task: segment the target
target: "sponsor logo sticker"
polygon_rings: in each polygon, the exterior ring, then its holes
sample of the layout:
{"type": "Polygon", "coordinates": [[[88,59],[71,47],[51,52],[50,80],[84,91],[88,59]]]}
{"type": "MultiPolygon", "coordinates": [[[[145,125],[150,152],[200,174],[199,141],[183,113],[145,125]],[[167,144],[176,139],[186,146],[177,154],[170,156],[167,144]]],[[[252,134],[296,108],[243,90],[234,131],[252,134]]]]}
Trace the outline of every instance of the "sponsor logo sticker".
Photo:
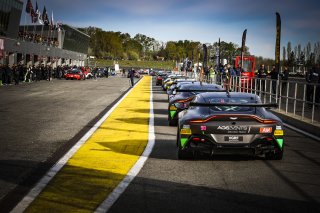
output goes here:
{"type": "Polygon", "coordinates": [[[261,127],[260,129],[260,133],[263,133],[261,134],[266,133],[272,133],[272,127],[261,127]]]}
{"type": "Polygon", "coordinates": [[[228,142],[242,142],[243,140],[243,136],[225,136],[225,141],[228,142]]]}
{"type": "Polygon", "coordinates": [[[186,134],[191,135],[191,129],[181,129],[180,134],[186,134]]]}
{"type": "Polygon", "coordinates": [[[201,126],[201,131],[206,131],[207,130],[207,126],[201,126]]]}
{"type": "Polygon", "coordinates": [[[282,130],[275,130],[274,133],[275,136],[283,136],[284,135],[284,131],[282,130]]]}
{"type": "Polygon", "coordinates": [[[190,125],[183,125],[183,129],[190,129],[190,125]]]}

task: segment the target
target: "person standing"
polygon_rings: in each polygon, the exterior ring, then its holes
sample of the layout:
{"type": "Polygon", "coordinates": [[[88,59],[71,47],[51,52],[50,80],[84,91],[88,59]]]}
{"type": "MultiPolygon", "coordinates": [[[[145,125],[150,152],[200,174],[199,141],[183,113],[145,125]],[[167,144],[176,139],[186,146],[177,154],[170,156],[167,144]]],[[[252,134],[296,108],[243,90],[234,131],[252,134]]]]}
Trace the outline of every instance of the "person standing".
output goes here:
{"type": "Polygon", "coordinates": [[[18,65],[13,65],[12,71],[13,69],[13,74],[15,85],[18,85],[19,84],[20,72],[20,67],[16,66],[18,65]]]}
{"type": "Polygon", "coordinates": [[[290,73],[288,66],[284,66],[284,70],[281,76],[282,86],[282,91],[281,91],[282,93],[286,92],[287,88],[288,81],[287,83],[289,76],[289,71],[290,73]]]}
{"type": "Polygon", "coordinates": [[[51,81],[52,79],[52,67],[53,66],[49,65],[47,67],[48,72],[47,70],[48,74],[48,81],[51,81]]]}
{"type": "Polygon", "coordinates": [[[314,84],[318,83],[318,77],[319,77],[315,66],[312,67],[312,68],[307,71],[306,76],[307,87],[306,90],[306,99],[309,107],[312,107],[313,102],[314,90],[314,84]]]}
{"type": "Polygon", "coordinates": [[[0,87],[3,83],[3,81],[4,71],[3,66],[0,62],[0,87]]]}
{"type": "Polygon", "coordinates": [[[272,81],[272,92],[275,96],[277,93],[277,84],[279,73],[276,69],[275,66],[273,66],[270,74],[270,77],[272,81]]]}
{"type": "Polygon", "coordinates": [[[265,83],[267,74],[267,71],[264,64],[261,64],[261,65],[258,71],[258,77],[257,75],[258,79],[257,84],[258,94],[258,96],[260,92],[264,91],[265,87],[265,83]],[[261,88],[260,86],[261,84],[261,88]]]}
{"type": "MultiPolygon", "coordinates": [[[[318,104],[320,103],[320,63],[317,64],[317,69],[316,69],[318,76],[317,87],[316,89],[315,102],[318,104]]],[[[319,107],[319,105],[315,105],[317,106],[315,107],[319,107]]]]}
{"type": "Polygon", "coordinates": [[[133,69],[129,70],[129,74],[131,85],[132,88],[134,85],[134,80],[135,70],[132,68],[133,69]]]}

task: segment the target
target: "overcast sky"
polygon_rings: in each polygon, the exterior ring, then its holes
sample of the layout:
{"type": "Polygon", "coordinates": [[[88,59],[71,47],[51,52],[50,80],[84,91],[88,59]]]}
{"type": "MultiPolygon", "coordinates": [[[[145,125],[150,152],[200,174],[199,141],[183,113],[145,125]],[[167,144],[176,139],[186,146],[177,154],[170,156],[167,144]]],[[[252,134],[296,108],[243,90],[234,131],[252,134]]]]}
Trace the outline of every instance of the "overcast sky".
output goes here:
{"type": "MultiPolygon", "coordinates": [[[[303,47],[309,41],[313,44],[320,41],[320,0],[90,0],[74,0],[70,1],[60,0],[37,0],[41,13],[45,4],[50,18],[53,10],[54,20],[77,27],[82,27],[93,26],[101,28],[106,31],[119,31],[124,33],[128,33],[133,37],[135,34],[140,33],[164,42],[170,41],[187,40],[199,41],[203,43],[211,43],[216,42],[220,37],[222,41],[233,42],[240,45],[243,30],[247,29],[247,45],[251,54],[265,57],[274,58],[274,52],[276,32],[276,17],[275,12],[279,12],[282,20],[282,35],[281,46],[286,46],[288,41],[291,41],[294,46],[300,43],[303,47]]],[[[23,12],[21,23],[25,24],[25,16],[23,12]]],[[[27,0],[24,0],[24,11],[27,0]]],[[[34,8],[36,1],[32,0],[34,8]]]]}

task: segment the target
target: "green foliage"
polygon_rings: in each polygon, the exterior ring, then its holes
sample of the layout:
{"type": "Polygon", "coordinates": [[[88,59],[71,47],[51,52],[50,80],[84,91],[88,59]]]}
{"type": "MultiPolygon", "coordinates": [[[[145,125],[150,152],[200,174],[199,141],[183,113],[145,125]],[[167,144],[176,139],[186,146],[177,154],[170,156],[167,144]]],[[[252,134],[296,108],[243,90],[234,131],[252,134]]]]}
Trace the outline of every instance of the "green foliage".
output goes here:
{"type": "Polygon", "coordinates": [[[147,68],[160,69],[171,70],[175,67],[175,63],[171,61],[144,61],[128,60],[124,60],[116,61],[112,60],[96,59],[98,60],[94,60],[90,61],[90,64],[95,65],[100,67],[104,67],[113,66],[115,62],[119,63],[120,67],[123,68],[129,68],[133,67],[138,68],[147,68]]]}
{"type": "MultiPolygon", "coordinates": [[[[91,37],[89,51],[89,55],[93,55],[101,59],[118,60],[122,59],[137,60],[139,59],[144,60],[166,60],[182,62],[187,57],[195,62],[203,60],[203,51],[201,43],[187,40],[174,41],[170,41],[165,44],[155,40],[155,39],[142,34],[137,34],[132,38],[129,33],[114,32],[110,31],[106,32],[99,28],[91,27],[86,28],[78,29],[86,33],[91,37]]],[[[228,43],[223,41],[221,43],[221,57],[231,61],[234,56],[239,55],[241,50],[238,45],[231,42],[228,43]]],[[[212,45],[208,44],[208,50],[211,52],[207,53],[209,57],[215,57],[215,52],[218,46],[217,42],[212,45]]],[[[249,54],[247,46],[246,48],[246,54],[249,54]]]]}
{"type": "Polygon", "coordinates": [[[130,51],[128,51],[128,59],[131,60],[138,60],[139,58],[139,54],[136,52],[132,50],[130,51]]]}

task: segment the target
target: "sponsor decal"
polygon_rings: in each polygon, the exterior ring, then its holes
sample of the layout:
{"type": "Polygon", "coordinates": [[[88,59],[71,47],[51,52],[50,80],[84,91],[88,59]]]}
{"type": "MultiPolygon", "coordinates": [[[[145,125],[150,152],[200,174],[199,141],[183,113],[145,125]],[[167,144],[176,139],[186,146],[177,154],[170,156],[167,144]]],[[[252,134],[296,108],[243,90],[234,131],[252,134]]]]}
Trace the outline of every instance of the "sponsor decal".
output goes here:
{"type": "Polygon", "coordinates": [[[207,130],[207,126],[201,126],[201,131],[206,131],[207,130]]]}
{"type": "Polygon", "coordinates": [[[181,129],[180,134],[184,134],[191,135],[191,129],[181,129]]]}
{"type": "Polygon", "coordinates": [[[243,134],[250,133],[250,129],[252,129],[248,126],[220,126],[216,129],[219,130],[226,131],[227,133],[232,134],[243,134]]]}
{"type": "Polygon", "coordinates": [[[230,142],[242,142],[243,140],[243,136],[225,136],[225,141],[230,142]]]}
{"type": "Polygon", "coordinates": [[[228,131],[233,130],[242,131],[246,131],[250,128],[247,126],[220,126],[216,129],[221,130],[226,130],[228,131]]]}
{"type": "Polygon", "coordinates": [[[260,133],[264,134],[265,133],[272,133],[272,127],[261,127],[260,129],[260,133]]]}
{"type": "Polygon", "coordinates": [[[183,129],[190,129],[190,125],[183,125],[183,129]]]}
{"type": "Polygon", "coordinates": [[[284,131],[282,130],[275,130],[274,133],[275,136],[283,136],[284,135],[284,131]]]}

